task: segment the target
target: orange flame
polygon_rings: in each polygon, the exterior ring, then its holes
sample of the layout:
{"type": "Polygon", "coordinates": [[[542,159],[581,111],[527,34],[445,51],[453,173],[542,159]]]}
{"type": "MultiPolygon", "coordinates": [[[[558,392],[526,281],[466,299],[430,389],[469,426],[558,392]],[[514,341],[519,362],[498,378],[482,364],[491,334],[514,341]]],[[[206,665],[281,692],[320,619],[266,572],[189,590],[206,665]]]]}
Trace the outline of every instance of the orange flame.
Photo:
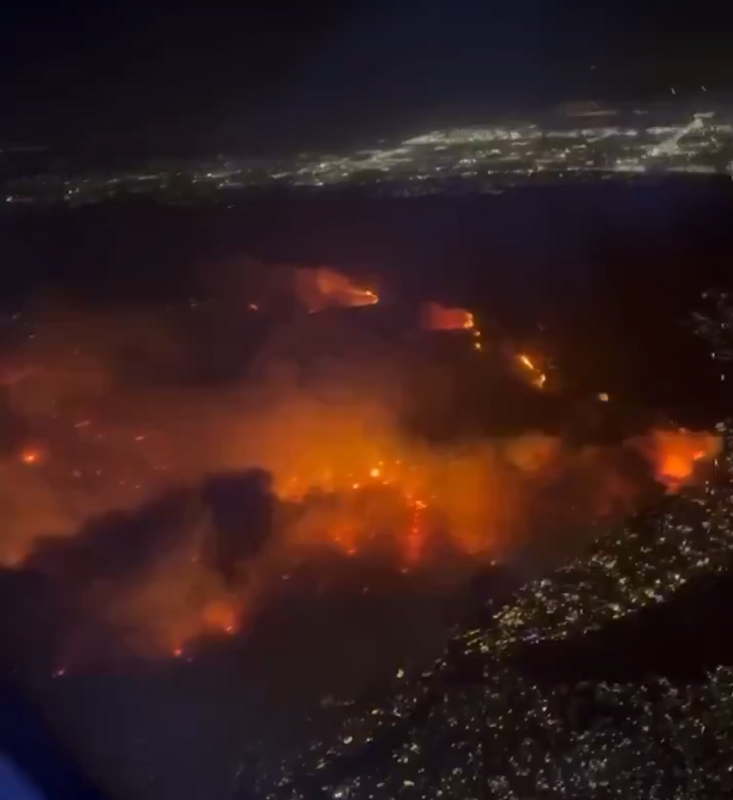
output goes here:
{"type": "Polygon", "coordinates": [[[545,385],[547,377],[545,373],[532,361],[528,355],[524,354],[519,354],[517,357],[519,363],[529,375],[531,384],[541,390],[545,385]]]}
{"type": "Polygon", "coordinates": [[[694,432],[682,428],[677,430],[658,430],[645,437],[634,439],[632,444],[652,463],[657,481],[666,486],[669,492],[676,492],[693,478],[697,464],[702,461],[715,459],[722,451],[722,438],[705,432],[694,432]]]}
{"type": "MultiPolygon", "coordinates": [[[[152,351],[177,364],[178,353],[166,336],[150,336],[156,326],[131,326],[127,319],[88,320],[73,314],[65,350],[56,336],[34,339],[36,375],[6,389],[12,408],[28,425],[30,441],[17,456],[0,462],[0,499],[6,524],[0,544],[0,564],[20,568],[48,546],[48,537],[69,537],[68,550],[83,549],[87,523],[104,513],[135,510],[171,486],[198,486],[205,476],[262,468],[272,475],[273,530],[264,548],[226,578],[206,559],[207,548],[217,533],[210,507],[197,495],[191,528],[181,523],[171,546],[125,580],[76,581],[73,568],[64,579],[83,594],[80,602],[130,637],[132,646],[149,655],[188,656],[188,644],[200,636],[236,634],[278,583],[306,558],[319,558],[327,551],[349,558],[389,558],[390,569],[421,570],[437,580],[446,576],[445,552],[473,562],[497,559],[524,543],[547,518],[562,532],[574,524],[630,508],[640,489],[613,461],[622,448],[573,450],[559,437],[527,435],[504,439],[478,438],[459,444],[441,446],[408,436],[401,423],[404,408],[398,379],[405,361],[328,362],[324,383],[305,387],[300,375],[274,369],[254,387],[238,385],[198,392],[183,389],[143,390],[117,379],[117,336],[128,353],[128,335],[139,336],[134,353],[152,351]]],[[[696,463],[716,457],[722,447],[719,437],[686,431],[657,431],[626,444],[647,458],[670,492],[694,477],[696,463]]],[[[329,269],[300,270],[297,281],[308,309],[373,304],[377,296],[329,269]]],[[[424,312],[432,330],[466,330],[465,341],[481,344],[471,312],[434,305],[424,312]]],[[[545,375],[529,355],[508,350],[508,362],[540,387],[545,375]]],[[[296,322],[307,327],[313,321],[301,314],[296,322]]],[[[57,541],[48,559],[65,550],[57,541]]],[[[100,560],[80,558],[84,565],[100,560]]]]}
{"type": "Polygon", "coordinates": [[[421,311],[421,321],[423,329],[434,331],[463,330],[473,330],[475,326],[474,315],[466,309],[445,307],[436,302],[428,302],[423,304],[421,311]]]}
{"type": "Polygon", "coordinates": [[[359,307],[373,305],[379,303],[379,296],[370,289],[355,284],[345,275],[333,269],[326,267],[300,268],[295,271],[294,289],[297,299],[309,312],[314,313],[329,307],[359,307]]]}

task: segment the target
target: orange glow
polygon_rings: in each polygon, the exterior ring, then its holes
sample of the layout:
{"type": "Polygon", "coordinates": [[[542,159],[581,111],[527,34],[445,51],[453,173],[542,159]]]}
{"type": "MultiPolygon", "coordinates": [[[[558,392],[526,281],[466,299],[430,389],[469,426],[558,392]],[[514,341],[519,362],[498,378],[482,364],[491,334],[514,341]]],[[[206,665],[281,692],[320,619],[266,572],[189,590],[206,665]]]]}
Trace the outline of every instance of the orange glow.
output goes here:
{"type": "Polygon", "coordinates": [[[519,364],[525,369],[529,376],[531,384],[537,388],[542,389],[546,383],[547,375],[532,361],[528,355],[524,354],[519,354],[517,357],[519,364]]]}
{"type": "Polygon", "coordinates": [[[481,339],[482,333],[476,326],[474,314],[466,309],[447,307],[432,301],[423,304],[421,308],[421,326],[424,330],[433,331],[469,331],[474,339],[472,346],[475,351],[482,352],[484,348],[481,339]]]}
{"type": "MultiPolygon", "coordinates": [[[[400,382],[413,363],[378,344],[363,358],[351,352],[318,362],[319,353],[305,352],[323,370],[312,380],[284,354],[269,351],[255,380],[203,388],[141,387],[119,370],[133,352],[154,365],[187,363],[187,350],[155,319],[150,322],[75,312],[63,317],[57,335],[32,340],[37,370],[30,379],[4,388],[11,408],[26,424],[29,438],[24,450],[0,463],[0,496],[5,528],[0,544],[0,564],[7,568],[35,567],[64,583],[87,613],[119,634],[125,646],[146,657],[182,658],[198,638],[245,634],[247,623],[296,572],[303,563],[317,562],[329,570],[364,558],[393,571],[417,572],[436,583],[451,578],[450,557],[475,566],[506,557],[545,534],[547,523],[571,537],[597,520],[637,506],[642,482],[624,472],[630,449],[646,458],[657,478],[673,491],[695,478],[696,465],[720,454],[721,440],[706,433],[658,430],[614,448],[573,448],[559,436],[530,433],[503,438],[484,436],[435,443],[408,431],[403,420],[418,402],[411,382],[400,382]],[[219,541],[214,509],[200,489],[212,475],[241,475],[256,467],[272,479],[262,491],[272,511],[264,549],[225,570],[210,557],[219,541]],[[106,550],[101,559],[93,548],[107,544],[109,512],[137,524],[146,519],[147,503],[183,486],[185,510],[162,550],[153,546],[134,571],[102,580],[84,571],[116,562],[106,550]]],[[[298,271],[303,301],[309,309],[374,304],[377,295],[326,268],[298,271]]],[[[480,350],[482,342],[472,313],[432,304],[430,330],[459,330],[455,338],[480,350]]],[[[538,387],[545,383],[541,359],[508,349],[507,366],[538,387]]],[[[298,314],[285,344],[309,342],[308,333],[331,319],[298,314]]],[[[438,364],[425,392],[440,391],[443,374],[438,364]]],[[[479,356],[466,362],[479,371],[479,356]]]]}
{"type": "Polygon", "coordinates": [[[237,610],[230,605],[221,601],[211,601],[203,609],[202,616],[205,627],[213,631],[232,633],[236,631],[237,625],[237,610]]]}
{"type": "Polygon", "coordinates": [[[409,525],[410,525],[408,533],[406,537],[405,560],[407,566],[411,567],[418,563],[421,557],[425,541],[425,533],[423,529],[423,512],[427,506],[422,501],[415,501],[412,506],[412,513],[409,525]]]}
{"type": "Polygon", "coordinates": [[[314,313],[329,307],[359,307],[373,305],[379,302],[379,296],[372,290],[354,283],[344,274],[327,267],[303,268],[295,270],[294,289],[297,299],[309,312],[314,313]]]}
{"type": "Polygon", "coordinates": [[[658,430],[644,437],[639,437],[633,440],[633,446],[647,458],[653,466],[656,479],[667,487],[669,492],[676,492],[694,476],[696,464],[701,461],[712,460],[718,456],[722,450],[722,438],[703,432],[695,432],[684,429],[677,430],[658,430]]]}
{"type": "Polygon", "coordinates": [[[44,461],[44,454],[42,450],[38,448],[30,447],[22,451],[20,455],[20,459],[23,464],[30,466],[38,465],[44,461]]]}
{"type": "Polygon", "coordinates": [[[563,457],[563,444],[560,438],[537,434],[535,435],[527,435],[510,440],[506,443],[504,454],[509,463],[519,469],[522,473],[531,474],[551,466],[563,457]]]}
{"type": "Polygon", "coordinates": [[[428,302],[423,304],[421,312],[422,327],[427,330],[436,331],[459,330],[473,330],[475,326],[474,315],[466,309],[445,307],[435,302],[428,302]]]}

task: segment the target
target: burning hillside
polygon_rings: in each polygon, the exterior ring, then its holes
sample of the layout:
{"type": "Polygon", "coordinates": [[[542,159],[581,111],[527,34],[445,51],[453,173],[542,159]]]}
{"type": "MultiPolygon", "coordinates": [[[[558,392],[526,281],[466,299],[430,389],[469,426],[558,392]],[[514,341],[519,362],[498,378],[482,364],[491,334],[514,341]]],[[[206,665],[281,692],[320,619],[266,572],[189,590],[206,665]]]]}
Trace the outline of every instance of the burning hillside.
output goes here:
{"type": "MultiPolygon", "coordinates": [[[[404,416],[446,383],[440,362],[430,363],[437,380],[419,397],[411,389],[415,357],[398,342],[373,341],[347,316],[339,319],[340,356],[324,355],[310,344],[316,320],[308,314],[289,323],[287,341],[299,343],[300,361],[276,345],[284,323],[267,321],[267,309],[256,303],[261,326],[276,326],[236,379],[214,385],[188,378],[191,335],[185,325],[154,313],[98,312],[55,305],[28,314],[10,347],[3,385],[2,425],[9,433],[1,465],[4,529],[0,544],[0,561],[7,568],[44,575],[70,610],[69,634],[63,646],[63,665],[101,656],[100,636],[111,632],[118,647],[147,656],[183,657],[197,637],[236,635],[266,606],[273,591],[305,562],[364,559],[400,576],[418,573],[438,584],[465,579],[450,564],[480,566],[530,549],[571,551],[587,540],[587,528],[621,517],[653,496],[660,484],[674,492],[720,452],[717,436],[674,429],[656,430],[610,446],[568,444],[561,436],[534,431],[531,419],[522,433],[475,434],[437,443],[405,427],[404,416]]],[[[328,268],[296,270],[292,289],[309,312],[376,304],[377,296],[328,268]]],[[[476,357],[475,372],[486,368],[473,313],[432,303],[422,313],[422,325],[438,336],[443,330],[463,336],[476,357]]],[[[517,380],[530,393],[545,386],[545,375],[528,356],[501,342],[505,385],[517,380]]],[[[422,343],[420,358],[429,361],[430,347],[422,343]]]]}
{"type": "MultiPolygon", "coordinates": [[[[725,637],[731,594],[733,427],[729,418],[716,424],[717,436],[661,429],[627,443],[649,458],[669,491],[653,507],[619,524],[569,563],[526,582],[489,605],[486,624],[458,632],[431,665],[396,670],[382,692],[338,707],[325,737],[314,728],[305,749],[270,769],[250,769],[246,791],[269,800],[342,796],[352,798],[531,797],[715,797],[731,795],[729,727],[733,706],[732,652],[725,637]],[[716,460],[717,478],[680,491],[699,462],[716,460]]],[[[697,317],[698,331],[711,344],[715,361],[730,361],[731,306],[725,297],[716,311],[697,317]]],[[[721,366],[721,378],[730,377],[727,365],[721,366]]]]}

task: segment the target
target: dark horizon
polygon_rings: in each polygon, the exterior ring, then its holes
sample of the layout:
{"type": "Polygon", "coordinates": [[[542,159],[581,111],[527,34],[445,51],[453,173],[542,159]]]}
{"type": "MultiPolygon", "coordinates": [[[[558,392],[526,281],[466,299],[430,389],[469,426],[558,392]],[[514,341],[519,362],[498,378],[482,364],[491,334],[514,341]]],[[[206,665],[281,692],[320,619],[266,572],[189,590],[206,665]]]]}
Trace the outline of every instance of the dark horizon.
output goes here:
{"type": "Polygon", "coordinates": [[[224,8],[212,2],[171,14],[164,8],[132,3],[117,11],[78,1],[67,5],[47,3],[40,9],[13,8],[4,27],[0,96],[9,112],[0,125],[0,141],[91,153],[117,148],[155,153],[232,151],[303,147],[318,142],[342,142],[370,131],[393,131],[446,113],[445,108],[494,114],[517,108],[549,107],[570,100],[643,101],[668,95],[673,86],[681,97],[700,91],[723,92],[733,89],[733,64],[725,41],[730,13],[700,2],[691,16],[686,9],[655,8],[653,3],[617,3],[610,9],[578,9],[573,3],[560,4],[550,13],[535,0],[528,0],[508,11],[486,7],[475,0],[424,4],[403,0],[397,4],[353,2],[322,4],[317,11],[271,4],[264,8],[224,8]]]}

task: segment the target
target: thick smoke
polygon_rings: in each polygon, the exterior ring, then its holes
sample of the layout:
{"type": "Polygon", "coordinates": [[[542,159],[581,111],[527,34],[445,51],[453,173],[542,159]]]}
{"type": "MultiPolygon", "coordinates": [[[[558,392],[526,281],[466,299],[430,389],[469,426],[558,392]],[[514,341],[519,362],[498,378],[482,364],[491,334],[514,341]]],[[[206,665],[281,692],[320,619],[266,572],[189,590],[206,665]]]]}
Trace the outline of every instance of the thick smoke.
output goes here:
{"type": "MultiPolygon", "coordinates": [[[[0,560],[5,569],[44,581],[58,607],[65,610],[58,660],[66,664],[126,655],[184,657],[196,639],[235,635],[266,607],[274,591],[307,563],[333,570],[358,558],[395,573],[418,573],[437,584],[465,579],[466,568],[530,554],[542,559],[582,546],[596,526],[626,514],[654,492],[654,476],[672,491],[694,475],[695,463],[717,456],[717,439],[671,430],[639,436],[613,447],[571,446],[559,436],[535,431],[529,418],[526,432],[462,433],[436,441],[405,422],[420,417],[421,407],[439,408],[450,430],[452,415],[450,386],[457,375],[412,332],[402,340],[375,334],[361,316],[369,310],[329,310],[329,306],[373,305],[377,295],[355,287],[332,270],[294,271],[295,296],[316,313],[282,319],[242,299],[241,315],[252,319],[248,328],[223,324],[215,304],[180,310],[95,311],[55,301],[37,304],[8,335],[2,377],[2,530],[0,560]],[[206,368],[224,350],[230,357],[213,379],[206,368]]],[[[434,306],[429,328],[465,329],[454,344],[471,355],[469,382],[483,370],[496,370],[507,390],[541,393],[543,384],[476,350],[468,313],[434,306]]]]}

